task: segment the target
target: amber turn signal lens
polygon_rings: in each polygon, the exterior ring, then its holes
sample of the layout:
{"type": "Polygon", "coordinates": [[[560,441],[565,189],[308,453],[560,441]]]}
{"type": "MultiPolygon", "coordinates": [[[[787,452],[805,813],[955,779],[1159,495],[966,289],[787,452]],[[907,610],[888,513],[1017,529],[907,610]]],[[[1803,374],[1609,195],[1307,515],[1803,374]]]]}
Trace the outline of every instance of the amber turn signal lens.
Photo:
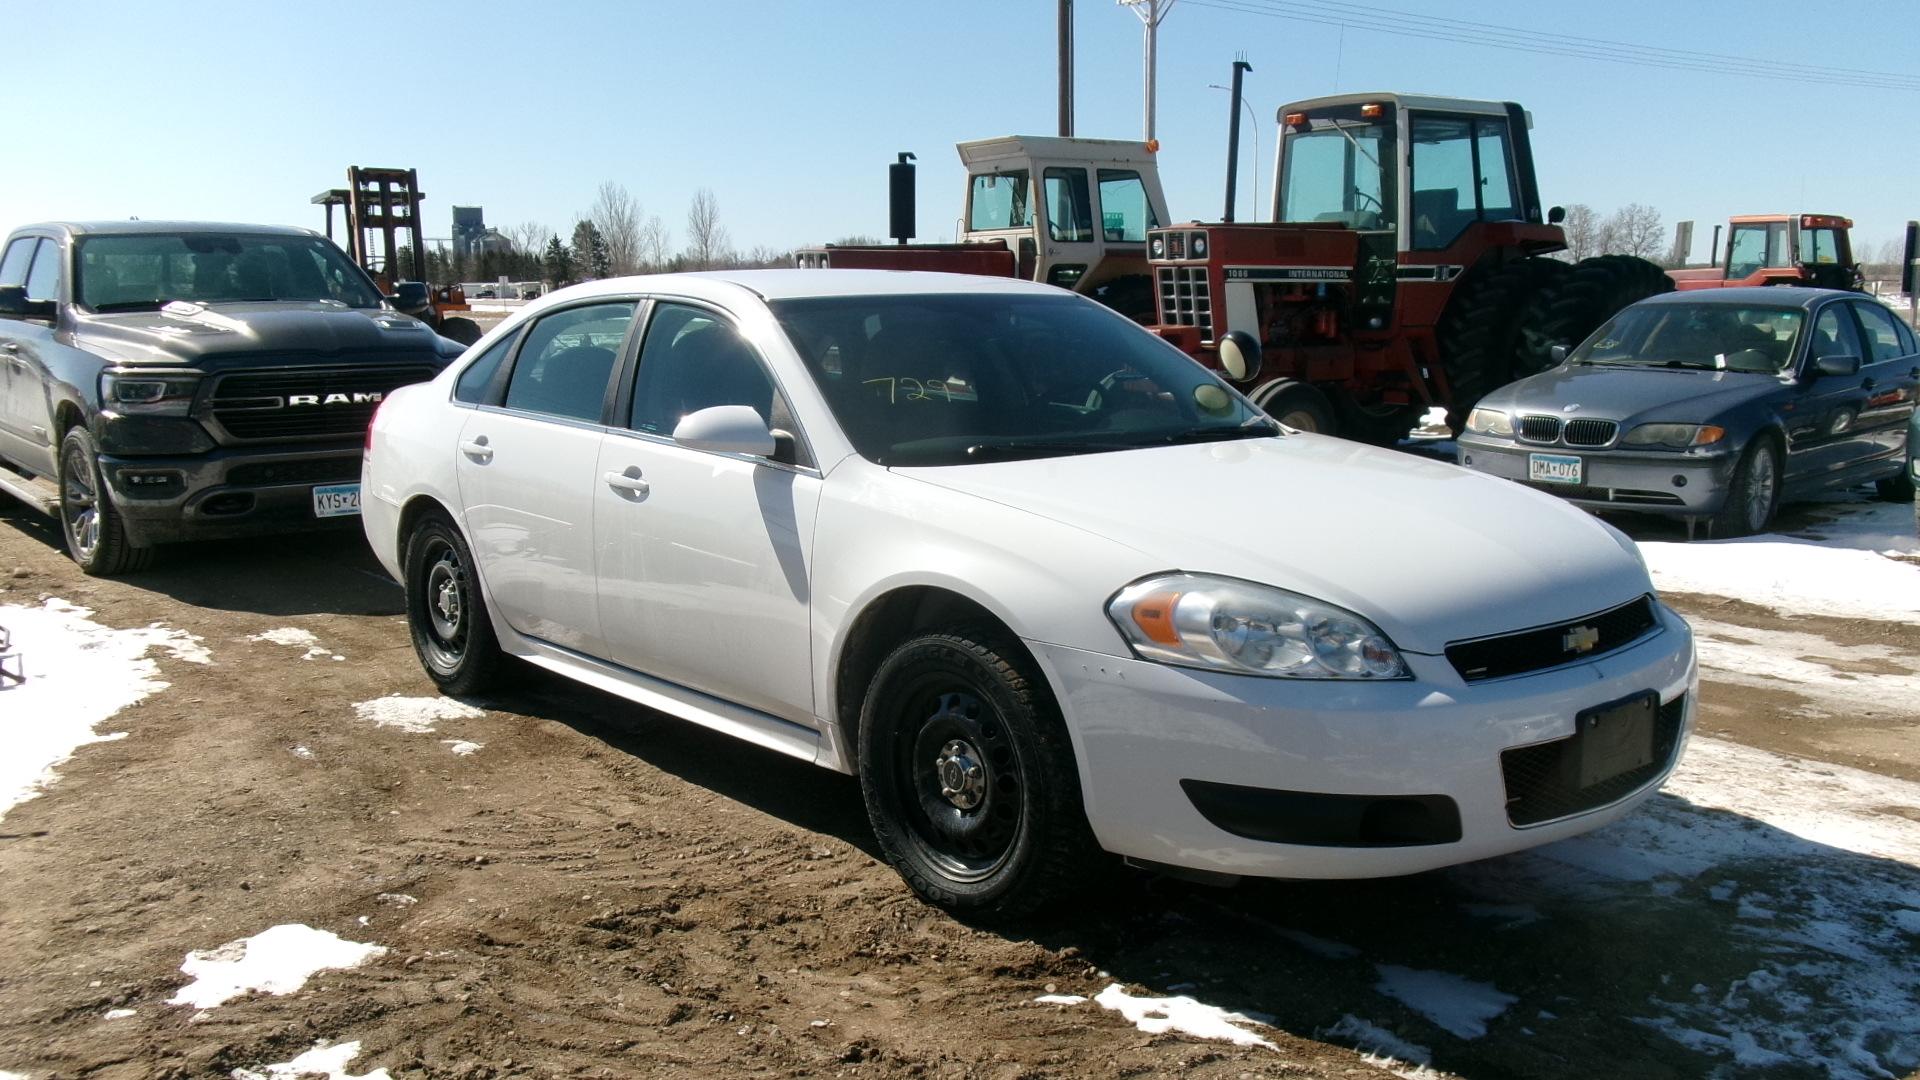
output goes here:
{"type": "Polygon", "coordinates": [[[1173,623],[1174,610],[1182,594],[1177,592],[1160,592],[1142,598],[1134,605],[1131,615],[1134,622],[1150,640],[1167,645],[1180,645],[1180,637],[1173,623]]]}

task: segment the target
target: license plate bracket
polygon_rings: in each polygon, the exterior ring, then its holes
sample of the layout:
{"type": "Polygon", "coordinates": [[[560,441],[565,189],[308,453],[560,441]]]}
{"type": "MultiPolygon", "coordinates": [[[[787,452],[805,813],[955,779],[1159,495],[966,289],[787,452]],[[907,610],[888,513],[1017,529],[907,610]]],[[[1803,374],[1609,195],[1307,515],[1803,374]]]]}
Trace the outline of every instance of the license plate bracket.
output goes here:
{"type": "Polygon", "coordinates": [[[357,482],[316,486],[312,490],[313,510],[315,518],[323,518],[360,515],[361,511],[360,501],[361,485],[357,482]]]}
{"type": "Polygon", "coordinates": [[[1583,459],[1576,455],[1529,453],[1528,458],[1528,479],[1538,482],[1577,485],[1583,483],[1583,459]]]}
{"type": "Polygon", "coordinates": [[[1648,765],[1654,761],[1654,740],[1659,701],[1657,692],[1649,690],[1626,699],[1582,711],[1576,718],[1576,731],[1568,757],[1571,783],[1577,789],[1587,788],[1648,765]]]}

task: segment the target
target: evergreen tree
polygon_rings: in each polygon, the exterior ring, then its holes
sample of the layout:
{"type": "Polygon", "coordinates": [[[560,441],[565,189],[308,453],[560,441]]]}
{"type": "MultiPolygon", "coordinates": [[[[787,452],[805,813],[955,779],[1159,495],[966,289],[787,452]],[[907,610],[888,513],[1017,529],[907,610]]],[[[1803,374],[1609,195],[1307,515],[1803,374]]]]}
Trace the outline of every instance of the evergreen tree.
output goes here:
{"type": "Polygon", "coordinates": [[[614,271],[610,246],[597,228],[590,225],[591,233],[590,238],[591,244],[587,258],[592,277],[597,279],[613,276],[614,271]]]}
{"type": "Polygon", "coordinates": [[[573,252],[555,236],[549,240],[544,256],[544,269],[546,278],[557,288],[569,283],[574,279],[575,272],[573,252]]]}

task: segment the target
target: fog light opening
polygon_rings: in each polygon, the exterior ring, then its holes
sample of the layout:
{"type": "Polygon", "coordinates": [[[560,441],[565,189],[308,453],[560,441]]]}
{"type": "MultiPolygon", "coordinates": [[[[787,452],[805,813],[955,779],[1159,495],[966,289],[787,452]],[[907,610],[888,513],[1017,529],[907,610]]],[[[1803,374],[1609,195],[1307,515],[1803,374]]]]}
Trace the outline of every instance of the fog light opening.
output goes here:
{"type": "Polygon", "coordinates": [[[1677,474],[1672,477],[1672,483],[1675,488],[1684,488],[1687,483],[1687,478],[1683,475],[1677,474]]]}

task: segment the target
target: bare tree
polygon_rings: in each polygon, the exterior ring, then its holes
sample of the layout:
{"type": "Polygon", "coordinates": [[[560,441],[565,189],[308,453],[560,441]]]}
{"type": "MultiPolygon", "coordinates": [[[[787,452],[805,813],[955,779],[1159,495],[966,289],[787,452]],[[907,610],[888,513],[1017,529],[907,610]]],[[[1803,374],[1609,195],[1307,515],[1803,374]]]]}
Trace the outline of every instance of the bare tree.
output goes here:
{"type": "Polygon", "coordinates": [[[507,228],[504,232],[516,252],[538,256],[543,255],[550,239],[554,236],[553,231],[540,222],[528,221],[507,228]]]}
{"type": "Polygon", "coordinates": [[[592,222],[607,246],[614,275],[634,274],[640,267],[641,259],[640,249],[644,220],[642,208],[624,186],[612,181],[606,181],[599,184],[593,204],[583,217],[592,222]]]}
{"type": "Polygon", "coordinates": [[[1598,253],[1598,236],[1599,224],[1595,212],[1589,205],[1577,203],[1567,207],[1563,227],[1567,242],[1566,259],[1576,262],[1590,257],[1598,253]]]}
{"type": "Polygon", "coordinates": [[[671,233],[664,225],[658,215],[649,215],[642,226],[637,249],[640,269],[657,270],[666,267],[673,257],[671,233]]]}
{"type": "Polygon", "coordinates": [[[729,240],[725,227],[720,223],[717,200],[710,188],[702,188],[695,193],[688,212],[688,243],[686,255],[691,268],[698,270],[712,269],[726,259],[729,240]]]}
{"type": "Polygon", "coordinates": [[[1666,239],[1660,211],[1644,204],[1631,203],[1617,209],[1601,227],[1600,252],[1610,254],[1625,254],[1656,261],[1663,256],[1666,239]]]}

